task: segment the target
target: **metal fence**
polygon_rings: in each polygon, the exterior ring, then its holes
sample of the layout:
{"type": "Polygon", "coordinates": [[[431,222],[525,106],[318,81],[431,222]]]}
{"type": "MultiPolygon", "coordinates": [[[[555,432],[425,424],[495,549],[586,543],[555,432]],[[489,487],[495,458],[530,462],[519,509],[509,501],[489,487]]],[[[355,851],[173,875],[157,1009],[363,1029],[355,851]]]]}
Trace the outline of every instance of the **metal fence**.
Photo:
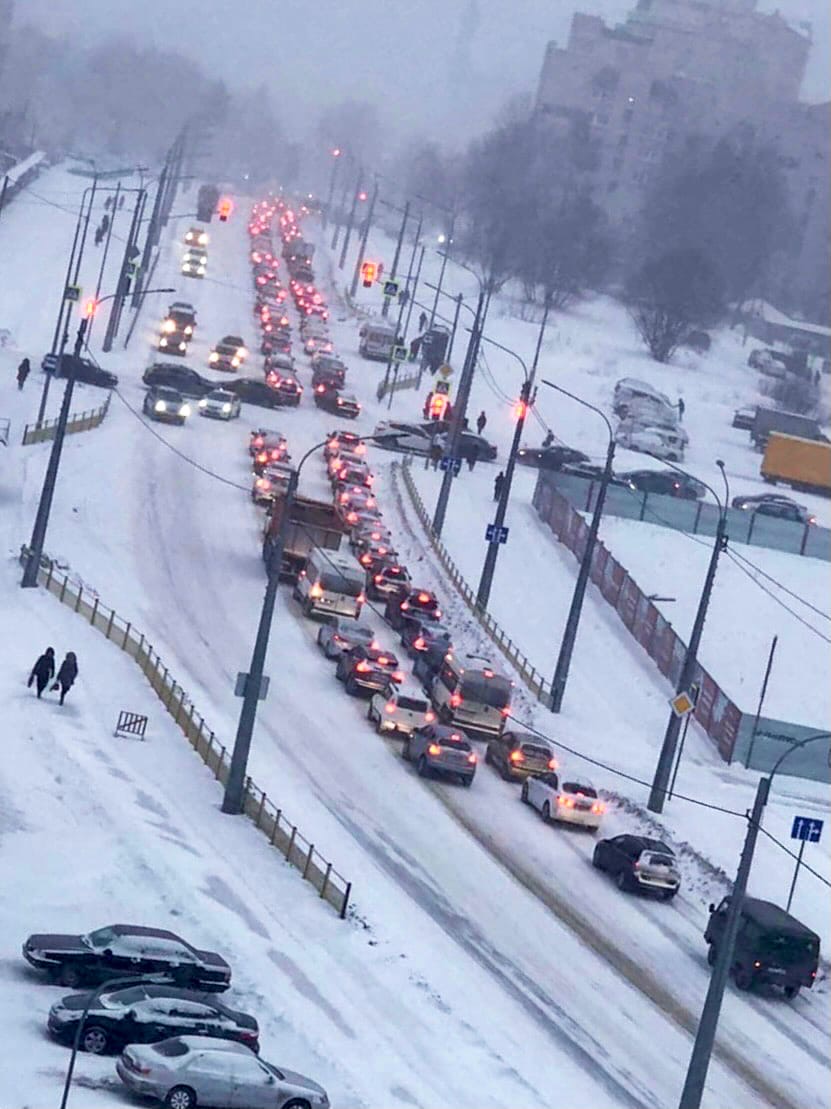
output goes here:
{"type": "MultiPolygon", "coordinates": [[[[69,416],[66,429],[68,434],[86,431],[99,426],[107,415],[111,398],[109,393],[103,404],[98,408],[69,416]]],[[[22,444],[29,445],[55,439],[58,418],[44,421],[39,424],[26,424],[23,431],[22,444]]]]}
{"type": "MultiPolygon", "coordinates": [[[[50,560],[45,558],[39,569],[38,582],[132,658],[145,676],[167,712],[184,734],[196,752],[221,784],[226,785],[230,764],[229,752],[200,714],[184,689],[175,679],[145,636],[111,609],[101,603],[97,594],[70,580],[68,574],[58,571],[50,560]]],[[[332,866],[299,831],[278,806],[248,777],[245,782],[244,811],[275,847],[344,919],[350,899],[352,884],[332,866]]],[[[25,564],[29,549],[21,548],[20,561],[25,564]]]]}
{"type": "Polygon", "coordinates": [[[11,423],[9,418],[0,418],[0,444],[4,445],[8,445],[11,423]]]}
{"type": "MultiPolygon", "coordinates": [[[[636,491],[627,486],[609,486],[603,514],[634,519],[694,534],[714,536],[718,525],[719,509],[714,503],[686,500],[668,495],[636,491]]],[[[831,530],[813,525],[778,519],[758,513],[730,508],[727,514],[729,536],[733,541],[831,561],[831,530]]],[[[575,508],[582,512],[592,512],[599,489],[600,482],[555,471],[542,471],[538,479],[552,486],[575,508]]]]}
{"type": "Polygon", "coordinates": [[[379,401],[383,399],[386,395],[407,389],[413,389],[418,387],[422,376],[421,372],[402,377],[398,376],[398,367],[395,367],[392,379],[379,381],[376,391],[376,396],[379,401]]]}

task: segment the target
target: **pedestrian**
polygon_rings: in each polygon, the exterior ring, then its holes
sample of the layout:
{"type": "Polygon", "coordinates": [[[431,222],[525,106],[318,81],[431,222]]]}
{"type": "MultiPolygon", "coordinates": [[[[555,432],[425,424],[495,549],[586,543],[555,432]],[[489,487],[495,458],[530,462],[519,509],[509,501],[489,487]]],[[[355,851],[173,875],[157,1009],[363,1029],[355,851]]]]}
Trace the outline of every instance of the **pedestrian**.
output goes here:
{"type": "Polygon", "coordinates": [[[118,208],[119,210],[123,208],[125,199],[125,196],[122,194],[119,199],[118,208]]]}
{"type": "Polygon", "coordinates": [[[679,415],[679,422],[683,422],[683,419],[685,411],[685,403],[683,397],[679,397],[678,404],[677,404],[679,415]]]}
{"type": "Polygon", "coordinates": [[[101,227],[102,239],[106,234],[109,228],[110,222],[110,218],[109,214],[105,213],[102,217],[101,223],[101,227]]]}
{"type": "Polygon", "coordinates": [[[401,308],[406,307],[410,297],[409,291],[406,287],[399,295],[399,304],[401,308]]]}
{"type": "Polygon", "coordinates": [[[52,687],[53,692],[60,687],[60,704],[63,705],[65,697],[77,678],[78,670],[76,655],[72,652],[68,652],[65,657],[58,672],[55,682],[52,687]]]}
{"type": "Polygon", "coordinates": [[[818,387],[820,383],[820,371],[818,368],[814,373],[813,379],[814,385],[818,387]]]}
{"type": "Polygon", "coordinates": [[[34,682],[36,686],[38,700],[55,673],[55,662],[54,651],[53,647],[47,647],[43,654],[38,658],[33,667],[26,686],[30,688],[34,682]]]}
{"type": "Polygon", "coordinates": [[[113,198],[108,196],[105,200],[104,206],[105,210],[109,210],[113,202],[113,198]]]}
{"type": "Polygon", "coordinates": [[[26,380],[30,372],[30,363],[28,357],[24,357],[18,367],[17,374],[18,390],[22,390],[26,380]]]}
{"type": "Polygon", "coordinates": [[[437,470],[438,466],[443,454],[443,449],[441,441],[441,437],[437,434],[432,437],[430,451],[430,459],[434,471],[437,470]]]}
{"type": "Polygon", "coordinates": [[[542,448],[546,449],[552,446],[554,439],[554,435],[553,430],[549,429],[546,434],[542,443],[542,448]]]}
{"type": "Polygon", "coordinates": [[[100,246],[102,241],[103,237],[100,226],[96,228],[94,238],[95,246],[100,246]]]}
{"type": "Polygon", "coordinates": [[[462,422],[462,427],[463,431],[469,431],[469,420],[467,416],[464,416],[462,422]]]}
{"type": "Polygon", "coordinates": [[[425,311],[422,310],[419,317],[419,330],[422,334],[426,331],[428,322],[428,317],[425,311]]]}
{"type": "Polygon", "coordinates": [[[421,344],[422,340],[420,336],[416,336],[411,341],[409,345],[409,360],[412,362],[416,360],[421,344]]]}
{"type": "Polygon", "coordinates": [[[470,453],[467,458],[469,469],[472,472],[478,459],[478,446],[474,443],[471,448],[470,453]]]}
{"type": "Polygon", "coordinates": [[[503,471],[500,471],[494,481],[494,501],[499,501],[505,480],[505,476],[503,471]]]}
{"type": "Polygon", "coordinates": [[[483,409],[477,418],[476,423],[478,433],[481,437],[487,423],[487,418],[486,414],[483,409]]]}

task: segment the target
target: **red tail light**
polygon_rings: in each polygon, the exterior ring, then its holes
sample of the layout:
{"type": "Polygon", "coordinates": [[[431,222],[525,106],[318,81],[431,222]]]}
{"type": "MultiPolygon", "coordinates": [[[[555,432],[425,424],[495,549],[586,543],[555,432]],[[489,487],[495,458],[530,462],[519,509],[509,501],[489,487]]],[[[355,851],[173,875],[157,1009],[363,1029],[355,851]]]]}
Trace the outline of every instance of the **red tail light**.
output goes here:
{"type": "Polygon", "coordinates": [[[377,660],[378,664],[382,666],[388,665],[391,661],[385,656],[380,656],[377,660]]]}
{"type": "Polygon", "coordinates": [[[502,716],[507,718],[510,714],[510,706],[504,706],[500,711],[502,716]]]}
{"type": "Polygon", "coordinates": [[[427,749],[427,754],[434,756],[439,756],[441,753],[441,749],[440,745],[436,744],[430,744],[427,749]]]}
{"type": "Polygon", "coordinates": [[[515,750],[510,753],[509,758],[511,762],[516,763],[522,763],[525,759],[524,753],[520,750],[515,750]]]}
{"type": "Polygon", "coordinates": [[[457,708],[461,705],[462,701],[462,696],[458,692],[454,692],[450,698],[450,704],[451,708],[457,708]]]}
{"type": "Polygon", "coordinates": [[[394,671],[391,676],[393,681],[399,683],[403,682],[404,678],[403,672],[399,671],[394,671]]]}
{"type": "Polygon", "coordinates": [[[435,720],[435,713],[429,709],[425,714],[425,721],[429,723],[435,720]]]}
{"type": "Polygon", "coordinates": [[[421,651],[425,650],[426,646],[425,641],[423,637],[419,636],[414,640],[412,645],[414,650],[421,651]]]}
{"type": "Polygon", "coordinates": [[[602,814],[605,810],[605,806],[601,803],[597,802],[592,807],[592,812],[596,814],[602,814]]]}
{"type": "Polygon", "coordinates": [[[557,760],[553,757],[548,760],[548,768],[551,770],[556,770],[558,766],[557,760]]]}
{"type": "Polygon", "coordinates": [[[408,611],[410,607],[409,602],[405,601],[401,603],[400,608],[403,611],[408,611]]]}
{"type": "MultiPolygon", "coordinates": [[[[362,555],[360,559],[361,564],[365,566],[369,566],[373,558],[367,553],[362,555]]],[[[380,576],[377,574],[375,580],[378,581],[380,576]]]]}
{"type": "Polygon", "coordinates": [[[310,591],[310,595],[312,598],[319,599],[323,594],[323,590],[321,585],[319,582],[315,582],[311,587],[310,591]]]}
{"type": "Polygon", "coordinates": [[[262,436],[256,436],[253,441],[253,445],[258,448],[262,447],[264,443],[264,440],[262,436]]]}
{"type": "Polygon", "coordinates": [[[357,663],[355,668],[357,672],[364,673],[368,672],[371,668],[369,664],[366,660],[362,660],[357,663]]]}
{"type": "Polygon", "coordinates": [[[380,584],[383,580],[383,574],[379,573],[374,576],[374,581],[376,584],[380,584]]]}
{"type": "Polygon", "coordinates": [[[365,593],[361,592],[356,599],[358,604],[361,605],[366,602],[366,598],[365,593]]]}
{"type": "Polygon", "coordinates": [[[256,456],[257,462],[262,463],[267,463],[269,457],[267,452],[259,452],[256,456]]]}
{"type": "Polygon", "coordinates": [[[427,603],[430,599],[429,594],[423,592],[419,594],[417,599],[421,603],[427,603]]]}
{"type": "Polygon", "coordinates": [[[396,705],[394,701],[390,701],[385,704],[385,711],[390,714],[395,712],[396,708],[396,705]]]}
{"type": "Polygon", "coordinates": [[[475,764],[477,761],[477,757],[476,753],[472,752],[468,754],[467,761],[472,764],[475,764]]]}

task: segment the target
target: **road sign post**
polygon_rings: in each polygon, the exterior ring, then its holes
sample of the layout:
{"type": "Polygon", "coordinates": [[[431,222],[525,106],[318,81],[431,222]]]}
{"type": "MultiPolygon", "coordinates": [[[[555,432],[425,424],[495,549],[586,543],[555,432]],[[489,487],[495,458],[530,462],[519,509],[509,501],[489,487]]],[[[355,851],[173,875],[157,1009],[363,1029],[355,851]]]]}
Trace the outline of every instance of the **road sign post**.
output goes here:
{"type": "Polygon", "coordinates": [[[391,300],[395,299],[399,293],[399,282],[393,279],[389,279],[384,282],[383,289],[383,295],[391,300]]]}
{"type": "Polygon", "coordinates": [[[493,523],[486,525],[486,531],[485,536],[488,543],[493,545],[504,544],[508,541],[509,529],[507,526],[498,527],[493,523]]]}
{"type": "Polygon", "coordinates": [[[406,346],[394,346],[392,353],[392,359],[393,363],[402,363],[406,361],[408,356],[408,352],[406,346]]]}
{"type": "Polygon", "coordinates": [[[82,288],[78,285],[69,285],[65,285],[64,300],[68,302],[75,303],[80,301],[82,294],[82,288]]]}
{"type": "Polygon", "coordinates": [[[454,476],[458,476],[461,468],[461,459],[445,456],[439,460],[439,468],[443,471],[452,470],[454,476]]]}
{"type": "Polygon", "coordinates": [[[794,816],[791,832],[791,838],[800,840],[800,845],[786,906],[786,913],[790,911],[800,866],[806,842],[819,843],[823,827],[823,821],[815,818],[794,816]]]}

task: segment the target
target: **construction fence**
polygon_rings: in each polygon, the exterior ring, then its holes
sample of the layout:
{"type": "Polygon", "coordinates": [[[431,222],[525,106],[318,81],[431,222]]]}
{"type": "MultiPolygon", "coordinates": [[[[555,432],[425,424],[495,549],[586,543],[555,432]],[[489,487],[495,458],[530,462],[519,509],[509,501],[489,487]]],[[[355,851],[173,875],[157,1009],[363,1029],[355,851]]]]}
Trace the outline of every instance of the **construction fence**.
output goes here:
{"type": "MultiPolygon", "coordinates": [[[[102,604],[98,596],[58,570],[50,560],[44,559],[39,569],[38,582],[133,659],[147,679],[166,711],[173,719],[204,763],[222,785],[226,784],[230,766],[230,754],[199,712],[184,689],[175,679],[145,636],[111,609],[102,604]]],[[[352,884],[332,866],[299,831],[278,805],[248,777],[245,784],[244,812],[266,836],[273,847],[282,854],[338,913],[341,919],[345,918],[351,894],[352,884]]],[[[20,560],[23,565],[28,557],[28,548],[21,548],[20,560]]]]}
{"type": "MultiPolygon", "coordinates": [[[[65,433],[70,434],[86,431],[99,426],[105,418],[108,412],[112,394],[108,394],[103,404],[95,409],[76,414],[70,414],[65,433]]],[[[39,424],[25,424],[21,445],[27,445],[54,440],[58,422],[57,418],[43,421],[39,424]]]]}

